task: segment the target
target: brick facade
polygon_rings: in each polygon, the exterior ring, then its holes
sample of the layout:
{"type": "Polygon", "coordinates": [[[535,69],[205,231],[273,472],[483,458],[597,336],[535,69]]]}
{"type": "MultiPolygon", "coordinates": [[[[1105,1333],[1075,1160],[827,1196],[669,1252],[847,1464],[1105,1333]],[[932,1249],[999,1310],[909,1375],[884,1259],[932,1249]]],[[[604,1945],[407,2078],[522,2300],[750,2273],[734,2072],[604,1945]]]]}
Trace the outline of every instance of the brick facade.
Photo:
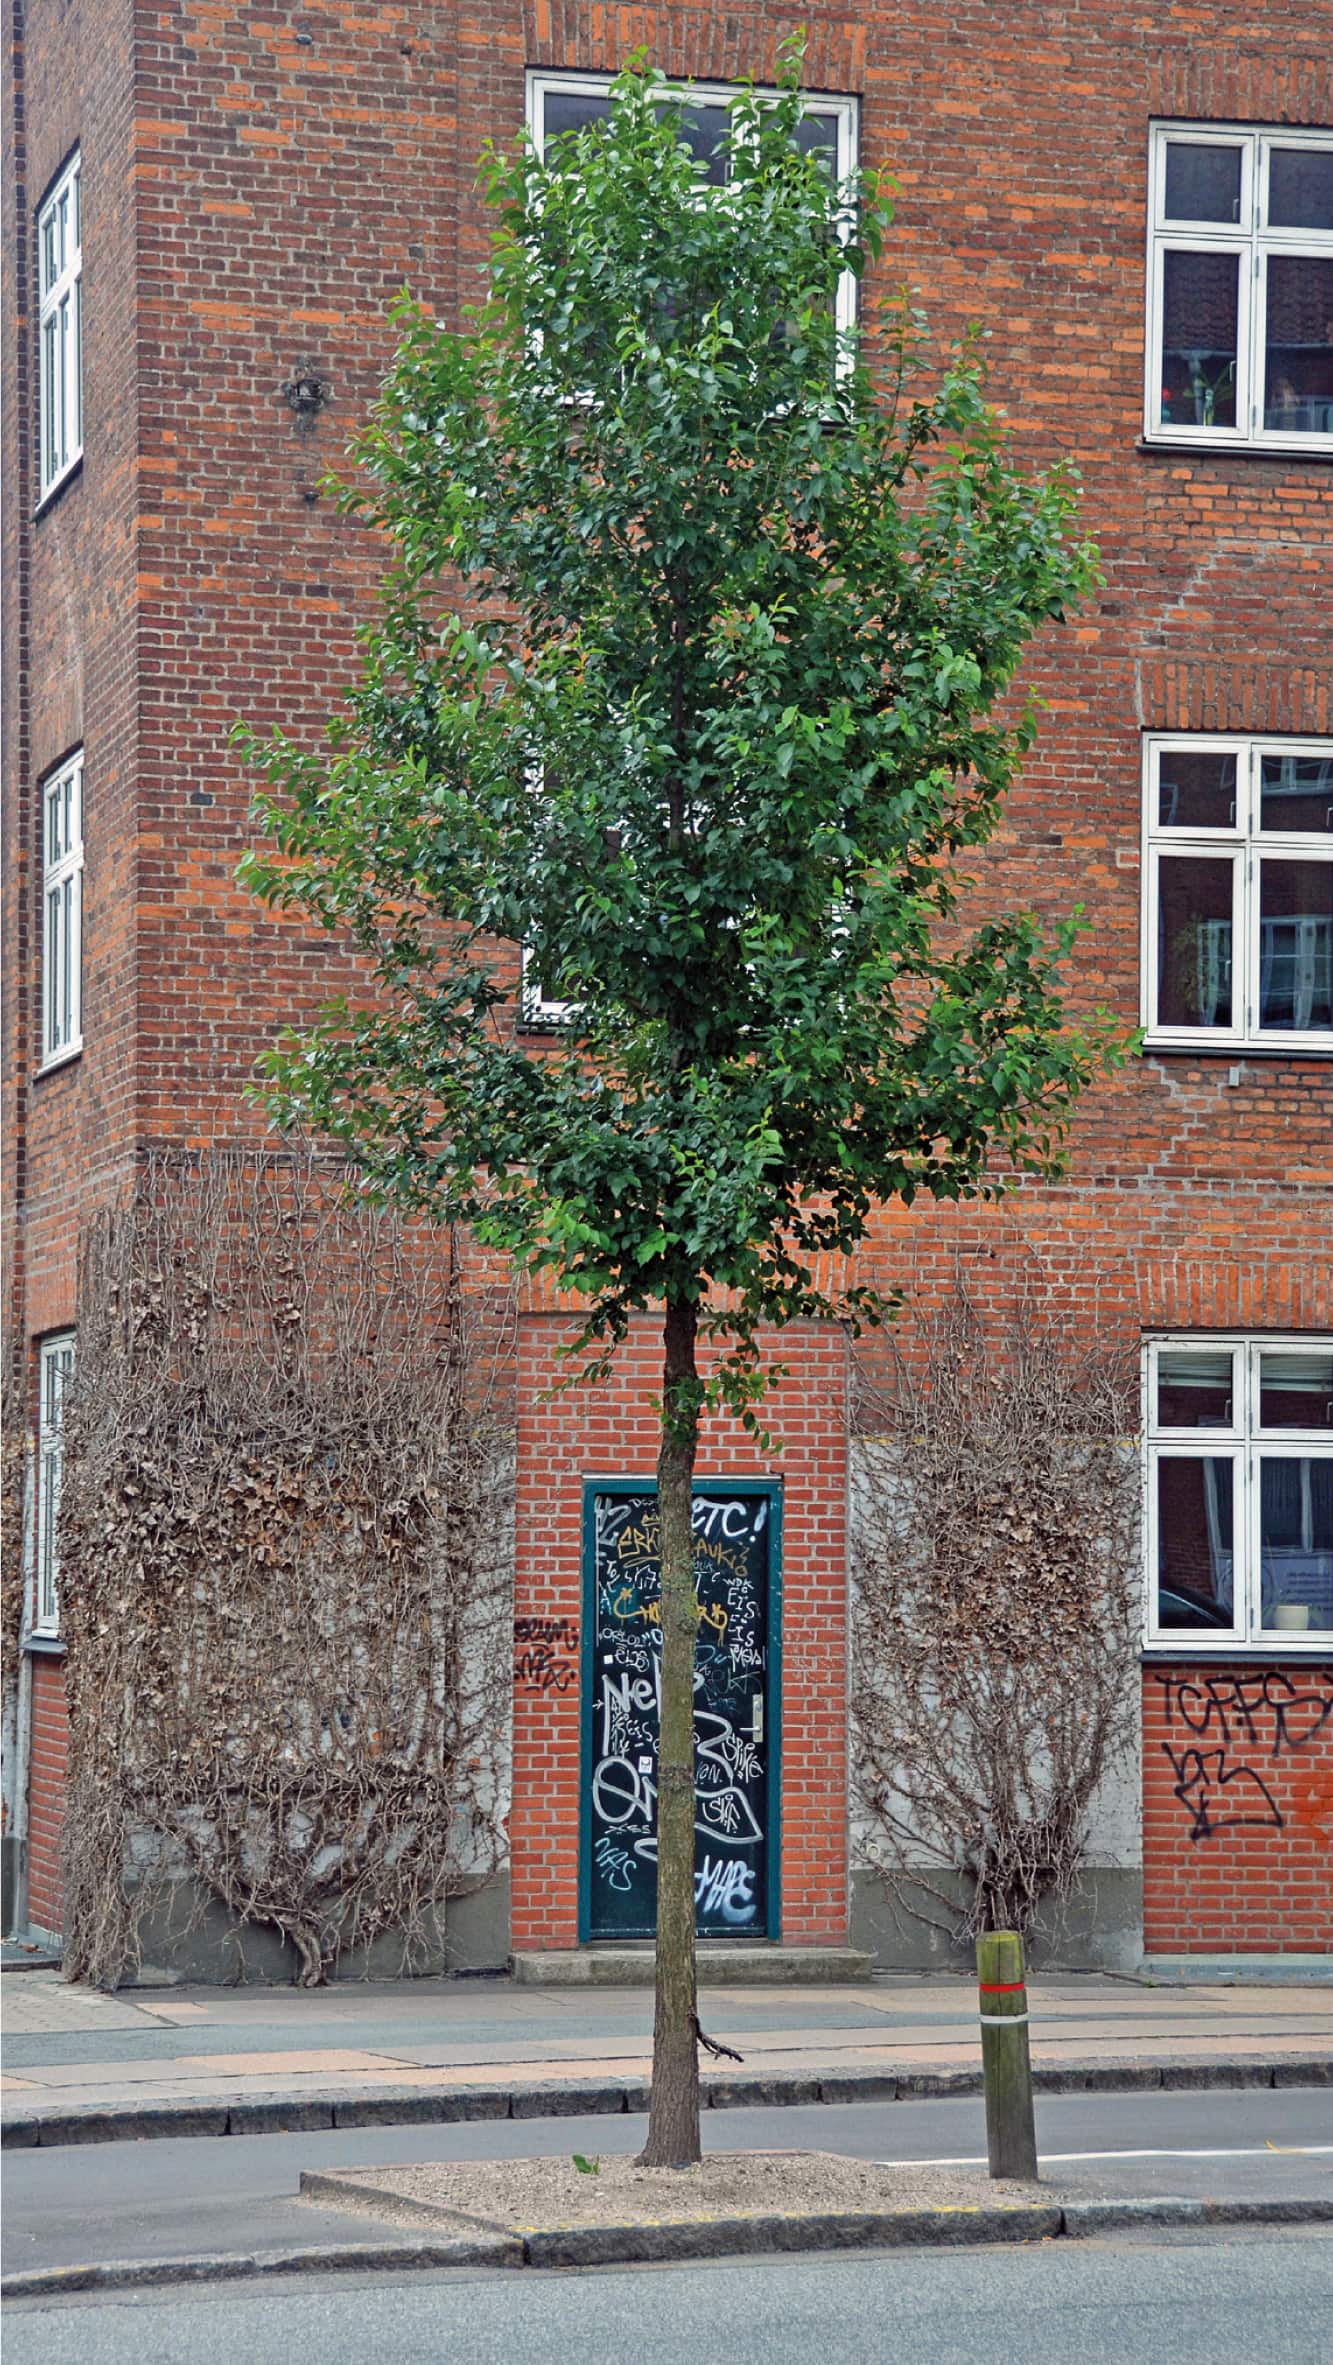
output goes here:
{"type": "Polygon", "coordinates": [[[1149,1953],[1328,1952],[1333,1943],[1333,1666],[1299,1665],[1276,1667],[1213,1663],[1153,1666],[1144,1673],[1145,1945],[1149,1953]]]}
{"type": "MultiPolygon", "coordinates": [[[[243,1139],[259,1122],[239,1097],[259,1048],[344,979],[339,950],[263,913],[234,883],[250,787],[226,738],[232,719],[312,730],[336,702],[379,564],[375,547],[317,489],[372,399],[390,350],[386,308],[407,281],[452,322],[479,287],[486,229],[473,168],[483,141],[521,120],[525,65],[610,70],[639,42],[670,71],[721,80],[770,77],[788,20],[757,0],[608,8],[596,0],[276,0],[262,11],[195,0],[30,0],[6,16],[5,337],[4,923],[9,967],[4,1065],[6,1312],[24,1349],[74,1318],[75,1236],[146,1146],[243,1139]],[[33,523],[33,209],[76,142],[84,159],[86,456],[80,473],[33,523]],[[85,1052],[37,1078],[38,782],[80,740],[86,748],[85,1052]],[[303,363],[330,389],[319,416],[303,421],[282,391],[303,363]]],[[[1107,580],[1093,608],[1042,641],[1029,676],[1049,712],[983,873],[987,896],[1059,917],[1080,900],[1092,920],[1077,957],[1076,998],[1138,1016],[1142,733],[1148,730],[1333,733],[1333,639],[1324,584],[1333,534],[1333,467],[1303,455],[1144,448],[1141,440],[1146,162],[1149,120],[1333,124],[1333,13],[1327,0],[1208,0],[1137,11],[1112,6],[811,0],[807,82],[860,97],[862,161],[890,160],[902,191],[882,285],[909,278],[942,335],[985,321],[993,388],[1026,463],[1074,458],[1107,580]]],[[[864,1256],[865,1273],[929,1298],[948,1287],[960,1257],[983,1304],[1029,1289],[1076,1332],[1134,1342],[1145,1328],[1332,1329],[1330,1067],[1306,1056],[1225,1051],[1147,1055],[1080,1111],[1065,1183],[1022,1189],[1000,1210],[884,1211],[864,1256]]],[[[552,1327],[537,1305],[523,1336],[531,1386],[520,1415],[520,1595],[578,1582],[571,1518],[580,1468],[645,1469],[652,1353],[637,1342],[599,1406],[538,1401],[552,1327]]],[[[1187,1880],[1225,1854],[1254,1898],[1246,1946],[1328,1945],[1283,1899],[1305,1876],[1297,1823],[1197,1841],[1150,1740],[1145,1816],[1151,1946],[1204,1944],[1187,1880]]],[[[532,1944],[570,1927],[570,1738],[516,1703],[515,1924],[532,1944]],[[563,1785],[549,1830],[538,1755],[563,1785]]],[[[842,1749],[828,1667],[811,1679],[807,1730],[787,1721],[789,1780],[810,1786],[784,1826],[784,1904],[795,1937],[836,1924],[846,1868],[832,1764],[842,1749]]],[[[842,1448],[828,1431],[824,1477],[783,1413],[787,1501],[833,1506],[842,1448]]],[[[817,1563],[831,1623],[846,1588],[826,1538],[817,1563]]],[[[55,1778],[54,1725],[41,1727],[35,1779],[55,1778]]],[[[755,1466],[717,1435],[714,1468],[755,1466]]],[[[822,1372],[828,1344],[809,1338],[800,1353],[822,1372]]]]}
{"type": "Polygon", "coordinates": [[[49,1932],[59,1932],[62,1925],[62,1887],[61,1844],[67,1764],[68,1733],[62,1663],[57,1657],[39,1656],[33,1660],[31,1717],[32,1769],[28,1797],[27,1902],[29,1923],[49,1932]]]}

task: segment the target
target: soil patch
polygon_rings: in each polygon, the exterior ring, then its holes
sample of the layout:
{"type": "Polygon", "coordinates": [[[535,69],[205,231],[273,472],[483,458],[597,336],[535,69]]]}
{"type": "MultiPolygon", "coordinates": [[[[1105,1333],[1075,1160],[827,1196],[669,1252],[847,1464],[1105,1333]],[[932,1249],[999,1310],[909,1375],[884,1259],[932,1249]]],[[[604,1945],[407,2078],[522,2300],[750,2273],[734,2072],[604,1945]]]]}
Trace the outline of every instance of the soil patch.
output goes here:
{"type": "Polygon", "coordinates": [[[480,2160],[327,2171],[302,2178],[302,2194],[317,2205],[355,2208],[391,2221],[474,2231],[480,2226],[515,2233],[611,2225],[640,2226],[741,2218],[932,2210],[958,2212],[1057,2206],[1075,2196],[1045,2182],[994,2180],[979,2171],[886,2167],[834,2153],[806,2151],[710,2152],[699,2165],[682,2171],[640,2168],[629,2155],[601,2155],[594,2172],[580,2170],[570,2155],[511,2160],[480,2160]]]}

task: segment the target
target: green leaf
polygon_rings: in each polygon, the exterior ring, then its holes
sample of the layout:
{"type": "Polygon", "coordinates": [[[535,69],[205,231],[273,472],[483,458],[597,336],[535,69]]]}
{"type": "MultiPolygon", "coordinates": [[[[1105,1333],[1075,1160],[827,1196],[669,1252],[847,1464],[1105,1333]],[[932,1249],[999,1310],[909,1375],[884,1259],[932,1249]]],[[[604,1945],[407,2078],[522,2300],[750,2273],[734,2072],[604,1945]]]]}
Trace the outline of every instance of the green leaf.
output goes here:
{"type": "Polygon", "coordinates": [[[762,1439],[760,1326],[883,1319],[893,1300],[856,1276],[855,1258],[884,1200],[995,1198],[1023,1173],[1057,1173],[1077,1095],[1136,1047],[1104,1013],[1079,1007],[1065,970],[1084,919],[1078,910],[967,926],[966,851],[992,838],[1036,727],[1036,703],[1014,686],[1026,652],[1096,585],[1096,554],[1078,532],[1072,475],[1020,469],[986,396],[979,334],[938,355],[917,312],[863,288],[856,350],[839,349],[835,298],[841,276],[866,277],[891,219],[891,184],[872,171],[841,188],[794,144],[802,103],[792,50],[777,99],[737,98],[726,192],[703,188],[666,83],[641,59],[615,82],[609,117],[538,157],[525,139],[482,160],[494,242],[486,298],[449,328],[396,299],[397,353],[339,499],[387,551],[381,599],[362,629],[360,673],[323,740],[237,729],[256,776],[256,832],[240,875],[269,909],[359,955],[358,989],[269,1052],[258,1092],[276,1123],[312,1125],[358,1163],[369,1190],[475,1237],[583,1301],[586,1365],[599,1371],[633,1315],[672,1299],[699,1307],[721,1351],[716,1397],[762,1439]],[[520,947],[544,1001],[568,1005],[563,1023],[526,1027],[519,992],[520,947]]]}

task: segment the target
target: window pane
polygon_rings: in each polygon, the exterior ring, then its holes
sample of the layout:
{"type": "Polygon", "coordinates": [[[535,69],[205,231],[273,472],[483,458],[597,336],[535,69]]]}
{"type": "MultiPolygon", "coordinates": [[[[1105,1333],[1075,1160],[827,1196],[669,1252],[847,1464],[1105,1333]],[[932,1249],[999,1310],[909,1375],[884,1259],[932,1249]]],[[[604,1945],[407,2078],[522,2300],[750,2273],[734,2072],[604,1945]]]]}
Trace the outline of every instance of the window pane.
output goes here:
{"type": "Polygon", "coordinates": [[[1333,755],[1306,757],[1289,754],[1274,754],[1261,757],[1261,790],[1260,827],[1266,830],[1333,833],[1333,755]]]}
{"type": "Polygon", "coordinates": [[[1333,257],[1271,255],[1268,260],[1264,426],[1294,432],[1333,433],[1333,257]]]}
{"type": "Polygon", "coordinates": [[[58,275],[55,214],[53,210],[43,219],[41,243],[41,292],[43,296],[48,294],[58,275]]]}
{"type": "Polygon", "coordinates": [[[59,1038],[62,1046],[71,1039],[73,934],[72,917],[73,878],[67,878],[64,884],[61,935],[59,1038]]]}
{"type": "Polygon", "coordinates": [[[1239,258],[1236,254],[1169,252],[1164,256],[1164,316],[1162,374],[1162,418],[1164,423],[1229,428],[1236,423],[1236,391],[1239,258]]]}
{"type": "Polygon", "coordinates": [[[44,1398],[43,1425],[48,1431],[59,1431],[63,1417],[63,1404],[65,1384],[72,1369],[72,1349],[54,1348],[43,1357],[44,1398]]]}
{"type": "Polygon", "coordinates": [[[48,1054],[61,1047],[59,1020],[59,983],[61,954],[60,937],[61,890],[57,887],[47,895],[47,918],[45,948],[45,995],[46,1015],[44,1048],[48,1054]]]}
{"type": "Polygon", "coordinates": [[[1291,1353],[1276,1350],[1260,1354],[1260,1426],[1265,1429],[1333,1429],[1333,1352],[1291,1353]]]}
{"type": "Polygon", "coordinates": [[[43,327],[42,362],[42,415],[43,437],[42,471],[43,483],[48,483],[56,472],[58,465],[55,424],[56,412],[56,320],[49,316],[43,327]]]}
{"type": "Polygon", "coordinates": [[[1231,1350],[1161,1349],[1157,1356],[1157,1425],[1167,1427],[1232,1427],[1233,1361],[1231,1350]]]}
{"type": "Polygon", "coordinates": [[[548,141],[568,132],[580,130],[593,123],[606,121],[611,111],[611,102],[607,96],[577,93],[557,88],[547,88],[543,95],[544,139],[548,141]]]}
{"type": "Polygon", "coordinates": [[[1268,220],[1271,226],[1333,229],[1333,149],[1274,148],[1270,156],[1268,220]]]}
{"type": "Polygon", "coordinates": [[[716,103],[688,104],[681,114],[682,142],[705,168],[702,178],[711,185],[722,185],[726,180],[729,115],[726,106],[716,103]]]}
{"type": "Polygon", "coordinates": [[[60,312],[61,332],[61,385],[64,410],[61,433],[63,451],[66,457],[71,455],[75,447],[74,424],[74,315],[73,292],[62,301],[60,312]]]}
{"type": "Polygon", "coordinates": [[[1333,862],[1264,860],[1260,866],[1259,995],[1261,1027],[1302,1031],[1333,1029],[1333,862]]]}
{"type": "Polygon", "coordinates": [[[1322,1631],[1333,1627],[1333,1461],[1324,1458],[1263,1456],[1260,1477],[1260,1565],[1262,1622],[1265,1629],[1291,1632],[1322,1631]]]}
{"type": "Polygon", "coordinates": [[[1230,753],[1169,748],[1161,751],[1159,761],[1158,825],[1188,828],[1228,828],[1236,826],[1236,756],[1230,753]]]}
{"type": "Polygon", "coordinates": [[[1232,929],[1233,861],[1170,856],[1161,858],[1158,871],[1158,1024],[1171,1027],[1228,1028],[1232,1025],[1232,929]]]}
{"type": "Polygon", "coordinates": [[[1170,220],[1228,223],[1240,222],[1241,169],[1242,148],[1172,141],[1167,144],[1165,187],[1165,215],[1170,220]]]}
{"type": "Polygon", "coordinates": [[[1157,1460],[1158,1549],[1157,1554],[1158,1622],[1161,1627],[1230,1628],[1233,1622],[1234,1510],[1233,1466],[1230,1458],[1205,1456],[1171,1457],[1157,1460]]]}
{"type": "Polygon", "coordinates": [[[838,118],[834,115],[806,114],[797,126],[796,145],[802,154],[820,154],[826,162],[830,175],[836,177],[838,158],[838,118]]]}
{"type": "Polygon", "coordinates": [[[43,1457],[40,1509],[40,1545],[38,1557],[37,1621],[40,1626],[49,1626],[54,1622],[56,1611],[55,1582],[55,1541],[59,1496],[59,1448],[48,1448],[43,1457]]]}

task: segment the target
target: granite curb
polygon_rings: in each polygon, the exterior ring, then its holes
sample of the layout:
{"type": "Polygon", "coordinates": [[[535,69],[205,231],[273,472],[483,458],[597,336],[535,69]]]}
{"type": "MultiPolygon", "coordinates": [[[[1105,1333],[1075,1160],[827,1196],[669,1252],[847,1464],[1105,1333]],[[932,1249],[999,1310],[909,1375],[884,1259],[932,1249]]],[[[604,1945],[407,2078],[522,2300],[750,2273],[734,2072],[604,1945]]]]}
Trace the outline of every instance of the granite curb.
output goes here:
{"type": "Polygon", "coordinates": [[[288,2249],[18,2270],[0,2279],[0,2298],[8,2300],[187,2283],[214,2283],[268,2276],[441,2269],[562,2268],[677,2262],[805,2251],[938,2247],[1087,2238],[1151,2228],[1208,2230],[1237,2226],[1300,2226],[1333,2224],[1333,2197],[1209,2200],[1164,2196],[1155,2198],[978,2208],[794,2214],[536,2230],[521,2235],[498,2231],[442,2240],[311,2245],[288,2249]]]}
{"type": "MultiPolygon", "coordinates": [[[[450,2091],[404,2086],[339,2093],[267,2094],[225,2102],[133,2102],[88,2109],[60,2106],[6,2111],[0,2124],[0,2147],[16,2149],[203,2136],[248,2135],[414,2124],[452,2124],[486,2120],[636,2114],[648,2109],[648,2081],[565,2078],[450,2091]]],[[[1240,2056],[1208,2062],[1185,2061],[1035,2067],[1033,2084],[1039,2093],[1062,2094],[1333,2086],[1333,2057],[1323,2054],[1272,2061],[1240,2056]]],[[[980,2068],[967,2071],[836,2071],[704,2078],[701,2097],[705,2107],[715,2109],[946,2099],[982,2093],[980,2068]]]]}

